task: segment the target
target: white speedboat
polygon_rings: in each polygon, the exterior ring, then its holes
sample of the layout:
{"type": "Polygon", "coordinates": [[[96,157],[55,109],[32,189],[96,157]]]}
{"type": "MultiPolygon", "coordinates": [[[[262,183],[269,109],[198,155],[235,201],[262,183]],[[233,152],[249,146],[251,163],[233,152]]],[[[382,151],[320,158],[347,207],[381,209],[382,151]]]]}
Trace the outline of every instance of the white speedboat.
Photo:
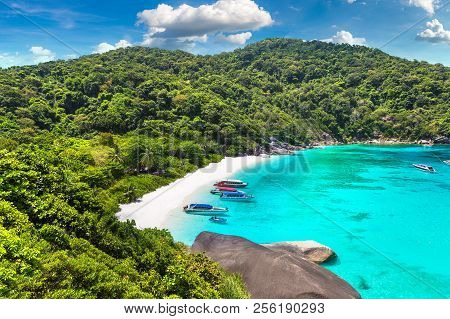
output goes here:
{"type": "Polygon", "coordinates": [[[450,165],[450,160],[444,160],[443,163],[447,165],[450,165]]]}
{"type": "Polygon", "coordinates": [[[254,196],[252,195],[247,194],[243,192],[238,191],[236,192],[224,192],[220,195],[220,199],[222,200],[235,201],[249,201],[253,200],[254,196]]]}
{"type": "Polygon", "coordinates": [[[211,216],[224,215],[228,212],[228,208],[217,207],[207,204],[190,204],[182,208],[184,211],[189,214],[204,215],[211,216]]]}
{"type": "Polygon", "coordinates": [[[419,169],[425,171],[433,173],[437,171],[431,166],[423,164],[413,164],[414,167],[419,169]]]}

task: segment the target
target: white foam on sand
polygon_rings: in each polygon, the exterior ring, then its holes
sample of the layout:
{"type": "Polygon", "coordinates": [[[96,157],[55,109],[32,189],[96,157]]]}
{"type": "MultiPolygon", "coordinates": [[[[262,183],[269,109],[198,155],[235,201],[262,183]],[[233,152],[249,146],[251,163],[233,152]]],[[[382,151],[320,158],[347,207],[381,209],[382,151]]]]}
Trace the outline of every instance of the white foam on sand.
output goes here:
{"type": "Polygon", "coordinates": [[[136,202],[120,205],[120,211],[115,215],[121,220],[135,220],[137,228],[166,228],[171,213],[175,210],[180,210],[185,205],[189,204],[189,198],[201,188],[209,185],[213,186],[214,183],[220,180],[228,178],[240,170],[254,166],[262,162],[271,159],[257,156],[247,156],[243,157],[227,157],[218,163],[213,163],[186,176],[143,196],[143,197],[136,202]]]}

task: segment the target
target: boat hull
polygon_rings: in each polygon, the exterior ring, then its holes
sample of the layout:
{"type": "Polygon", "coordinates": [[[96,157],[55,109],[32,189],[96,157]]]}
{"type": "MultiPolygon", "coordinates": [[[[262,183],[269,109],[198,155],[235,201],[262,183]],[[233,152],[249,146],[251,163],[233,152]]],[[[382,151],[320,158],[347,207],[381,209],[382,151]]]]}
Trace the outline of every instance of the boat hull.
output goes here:
{"type": "Polygon", "coordinates": [[[192,215],[209,216],[227,216],[228,211],[203,211],[189,210],[184,211],[188,214],[192,215]]]}
{"type": "Polygon", "coordinates": [[[434,173],[437,171],[433,168],[426,167],[419,165],[413,164],[414,167],[418,169],[426,172],[434,173]]]}
{"type": "Polygon", "coordinates": [[[247,184],[231,185],[226,184],[222,186],[227,187],[240,188],[244,188],[247,187],[247,184]]]}
{"type": "Polygon", "coordinates": [[[248,202],[252,201],[255,199],[252,197],[247,197],[241,198],[235,197],[237,198],[229,197],[221,197],[221,200],[227,201],[231,201],[248,202]]]}

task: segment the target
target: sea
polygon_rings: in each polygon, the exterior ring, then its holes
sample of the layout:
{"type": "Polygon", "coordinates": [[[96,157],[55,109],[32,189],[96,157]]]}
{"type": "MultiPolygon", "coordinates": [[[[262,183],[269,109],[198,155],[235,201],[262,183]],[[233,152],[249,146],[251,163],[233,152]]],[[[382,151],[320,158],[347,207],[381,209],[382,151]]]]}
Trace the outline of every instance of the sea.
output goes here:
{"type": "Polygon", "coordinates": [[[189,200],[193,203],[205,203],[229,208],[226,225],[209,222],[209,217],[184,214],[181,210],[170,222],[168,227],[175,239],[190,246],[201,231],[208,231],[241,236],[258,243],[270,243],[284,241],[314,240],[332,248],[339,257],[322,265],[347,281],[365,298],[450,298],[450,167],[442,162],[450,158],[450,146],[388,145],[343,145],[312,149],[298,152],[291,156],[272,156],[270,160],[236,173],[233,177],[250,183],[244,191],[256,197],[252,202],[226,202],[208,192],[212,187],[199,189],[189,200]],[[436,173],[425,172],[413,167],[414,162],[434,166],[436,173]]]}

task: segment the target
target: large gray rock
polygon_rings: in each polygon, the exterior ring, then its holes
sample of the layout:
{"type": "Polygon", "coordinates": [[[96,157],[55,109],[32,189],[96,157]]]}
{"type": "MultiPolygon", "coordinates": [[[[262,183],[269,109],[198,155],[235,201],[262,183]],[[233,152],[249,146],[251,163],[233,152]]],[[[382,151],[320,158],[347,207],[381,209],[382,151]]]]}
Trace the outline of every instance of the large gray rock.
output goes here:
{"type": "Polygon", "coordinates": [[[438,136],[440,137],[436,137],[433,142],[436,144],[450,144],[450,138],[445,136],[438,136]]]}
{"type": "Polygon", "coordinates": [[[309,259],[309,260],[319,264],[330,260],[336,257],[335,252],[330,248],[317,242],[312,240],[306,241],[297,241],[279,242],[268,244],[262,245],[269,249],[295,255],[309,259]]]}
{"type": "Polygon", "coordinates": [[[193,252],[203,252],[212,259],[219,263],[222,267],[229,271],[241,274],[248,290],[253,298],[302,299],[323,299],[327,298],[340,299],[351,299],[360,298],[359,293],[343,280],[329,271],[304,258],[269,249],[241,237],[224,235],[208,232],[202,232],[197,237],[192,247],[193,252]]]}

